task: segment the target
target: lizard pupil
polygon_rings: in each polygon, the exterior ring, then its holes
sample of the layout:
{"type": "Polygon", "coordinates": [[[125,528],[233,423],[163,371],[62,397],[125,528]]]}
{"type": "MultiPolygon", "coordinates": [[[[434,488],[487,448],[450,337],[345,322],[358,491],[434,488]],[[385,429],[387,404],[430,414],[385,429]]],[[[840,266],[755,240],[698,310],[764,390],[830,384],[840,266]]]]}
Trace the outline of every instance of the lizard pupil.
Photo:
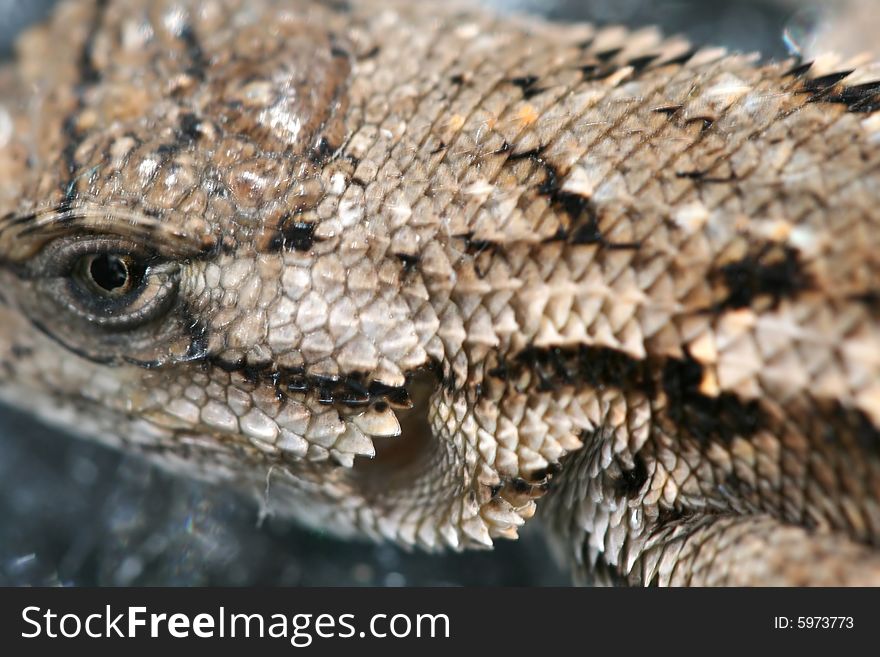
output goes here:
{"type": "Polygon", "coordinates": [[[88,268],[88,273],[91,279],[100,290],[110,293],[118,293],[127,287],[131,276],[127,262],[120,256],[108,254],[102,254],[92,258],[88,268]]]}

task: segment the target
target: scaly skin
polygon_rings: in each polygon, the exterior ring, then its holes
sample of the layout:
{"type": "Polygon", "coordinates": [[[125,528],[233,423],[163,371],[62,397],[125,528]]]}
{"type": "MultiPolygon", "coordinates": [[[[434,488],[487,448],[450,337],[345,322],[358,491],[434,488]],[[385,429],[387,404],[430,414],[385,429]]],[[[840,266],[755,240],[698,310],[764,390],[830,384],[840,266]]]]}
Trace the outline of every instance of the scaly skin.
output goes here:
{"type": "Polygon", "coordinates": [[[761,65],[753,58],[663,40],[653,32],[554,25],[423,3],[198,0],[171,2],[65,2],[49,24],[23,37],[16,63],[2,73],[0,228],[0,397],[51,421],[193,476],[253,491],[270,511],[346,536],[386,539],[431,550],[490,546],[495,538],[512,538],[539,507],[550,534],[586,581],[673,584],[880,584],[880,327],[877,320],[880,265],[880,97],[870,65],[854,71],[834,59],[761,65]]]}

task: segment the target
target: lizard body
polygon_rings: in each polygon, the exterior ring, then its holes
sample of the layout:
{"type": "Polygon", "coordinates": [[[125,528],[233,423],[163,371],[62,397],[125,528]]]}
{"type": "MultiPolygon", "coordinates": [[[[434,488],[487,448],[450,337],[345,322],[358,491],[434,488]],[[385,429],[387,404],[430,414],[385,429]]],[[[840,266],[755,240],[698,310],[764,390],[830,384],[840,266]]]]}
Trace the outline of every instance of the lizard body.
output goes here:
{"type": "Polygon", "coordinates": [[[488,547],[497,538],[512,538],[539,507],[549,533],[587,580],[650,584],[880,583],[880,329],[877,318],[880,85],[870,64],[852,70],[832,58],[775,64],[663,39],[655,32],[525,21],[468,9],[396,2],[110,2],[64,2],[49,23],[23,37],[15,67],[4,69],[0,201],[0,396],[43,417],[190,475],[255,492],[273,512],[346,536],[386,540],[430,550],[488,547]]]}

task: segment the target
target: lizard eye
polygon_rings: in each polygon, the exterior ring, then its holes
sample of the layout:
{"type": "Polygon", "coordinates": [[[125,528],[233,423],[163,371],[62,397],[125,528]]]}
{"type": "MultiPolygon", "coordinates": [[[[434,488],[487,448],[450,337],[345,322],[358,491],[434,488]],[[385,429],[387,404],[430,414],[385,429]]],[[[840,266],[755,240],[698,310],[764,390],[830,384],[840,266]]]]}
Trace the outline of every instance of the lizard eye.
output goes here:
{"type": "Polygon", "coordinates": [[[198,357],[204,350],[200,334],[182,311],[181,280],[185,264],[144,245],[145,241],[119,235],[77,233],[48,241],[16,270],[21,286],[16,290],[15,299],[36,328],[78,355],[96,362],[118,364],[125,363],[153,367],[198,357]]]}
{"type": "Polygon", "coordinates": [[[44,291],[62,308],[92,325],[111,331],[129,330],[146,324],[163,316],[175,299],[178,285],[178,268],[176,264],[164,260],[133,243],[113,237],[97,236],[64,240],[49,246],[41,255],[37,268],[44,291]]]}
{"type": "Polygon", "coordinates": [[[75,274],[78,280],[83,286],[96,294],[110,298],[117,298],[129,292],[140,285],[145,271],[130,255],[106,254],[92,254],[81,257],[75,268],[75,274]]]}

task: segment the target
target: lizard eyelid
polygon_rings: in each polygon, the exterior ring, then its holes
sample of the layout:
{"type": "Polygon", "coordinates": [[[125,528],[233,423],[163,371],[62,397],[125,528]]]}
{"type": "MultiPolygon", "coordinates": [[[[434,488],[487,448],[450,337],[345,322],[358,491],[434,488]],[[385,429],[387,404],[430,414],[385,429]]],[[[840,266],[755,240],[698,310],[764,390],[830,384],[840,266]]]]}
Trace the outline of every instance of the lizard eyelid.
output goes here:
{"type": "Polygon", "coordinates": [[[49,245],[30,264],[30,278],[36,281],[40,292],[48,297],[64,311],[95,326],[108,331],[124,331],[139,327],[164,316],[177,296],[178,280],[178,264],[165,260],[129,241],[109,236],[77,236],[58,240],[49,245]]]}
{"type": "Polygon", "coordinates": [[[84,204],[73,208],[47,207],[33,212],[13,213],[0,217],[0,264],[20,265],[35,257],[49,245],[60,239],[77,235],[108,235],[137,244],[151,244],[156,252],[169,258],[201,257],[212,253],[217,246],[217,239],[206,222],[198,217],[169,215],[158,217],[131,209],[84,204]]]}

